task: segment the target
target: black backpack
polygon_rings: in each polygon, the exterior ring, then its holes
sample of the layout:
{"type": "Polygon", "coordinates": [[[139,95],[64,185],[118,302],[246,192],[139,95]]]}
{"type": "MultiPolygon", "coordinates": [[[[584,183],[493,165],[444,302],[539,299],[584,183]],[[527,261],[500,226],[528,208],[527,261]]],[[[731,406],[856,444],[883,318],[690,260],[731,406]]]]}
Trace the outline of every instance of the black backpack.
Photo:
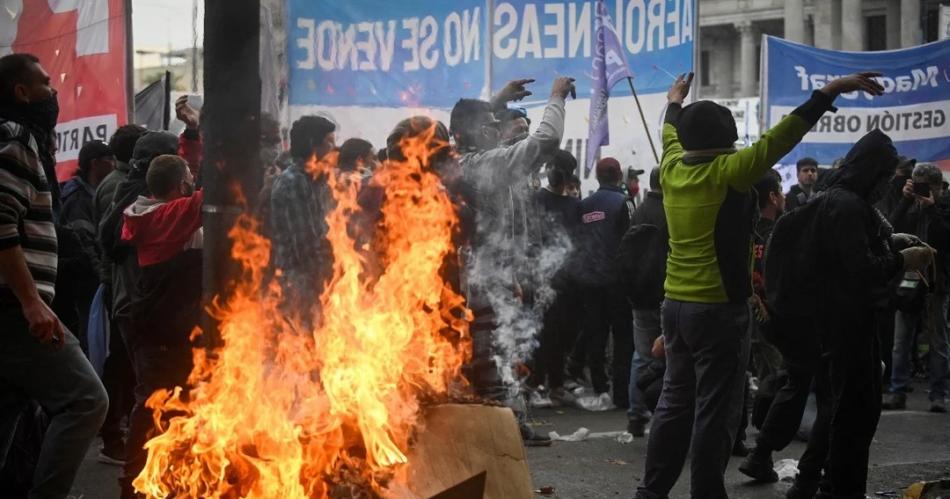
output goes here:
{"type": "Polygon", "coordinates": [[[624,235],[619,246],[617,257],[621,280],[626,296],[635,309],[650,310],[660,308],[664,295],[664,289],[666,258],[669,251],[669,236],[667,231],[651,224],[638,224],[630,227],[624,235]]]}
{"type": "Polygon", "coordinates": [[[818,233],[818,214],[825,197],[820,196],[799,207],[788,212],[779,218],[768,240],[764,265],[764,276],[766,291],[766,302],[771,313],[784,317],[794,317],[802,314],[802,310],[815,311],[820,282],[817,267],[820,240],[818,233]]]}

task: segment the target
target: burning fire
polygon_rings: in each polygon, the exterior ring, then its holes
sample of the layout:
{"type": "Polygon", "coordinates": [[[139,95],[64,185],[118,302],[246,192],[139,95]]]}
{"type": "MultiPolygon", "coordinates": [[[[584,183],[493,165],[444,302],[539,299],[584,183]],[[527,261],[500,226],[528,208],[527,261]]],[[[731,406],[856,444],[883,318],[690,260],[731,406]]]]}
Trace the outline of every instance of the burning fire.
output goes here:
{"type": "Polygon", "coordinates": [[[264,287],[270,249],[251,218],[243,218],[231,232],[234,243],[233,256],[243,267],[243,275],[227,303],[216,302],[211,313],[220,321],[221,346],[212,352],[195,348],[190,390],[158,391],[149,400],[160,434],[147,443],[148,462],[133,486],[148,497],[224,497],[291,498],[370,497],[384,494],[388,481],[405,479],[402,465],[424,401],[444,398],[465,385],[460,370],[470,356],[469,317],[462,298],[440,274],[444,259],[453,253],[452,237],[458,222],[452,203],[426,160],[435,142],[432,132],[403,140],[402,148],[409,161],[389,163],[374,174],[373,184],[385,187],[381,221],[377,224],[372,258],[379,263],[369,271],[367,248],[358,248],[347,228],[360,209],[357,199],[358,183],[325,163],[312,161],[307,169],[326,178],[337,204],[327,218],[334,261],[332,276],[320,298],[312,329],[288,319],[281,307],[281,289],[275,284],[264,287]]]}

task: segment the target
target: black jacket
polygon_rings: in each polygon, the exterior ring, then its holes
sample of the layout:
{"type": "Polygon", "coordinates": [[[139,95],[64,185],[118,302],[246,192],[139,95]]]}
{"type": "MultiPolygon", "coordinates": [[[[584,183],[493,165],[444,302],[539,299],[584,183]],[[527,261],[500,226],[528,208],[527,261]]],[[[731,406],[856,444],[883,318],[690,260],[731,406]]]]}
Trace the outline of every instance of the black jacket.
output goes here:
{"type": "Polygon", "coordinates": [[[818,240],[812,242],[818,245],[817,273],[819,277],[818,300],[819,324],[825,331],[834,335],[825,334],[826,349],[847,348],[847,342],[861,339],[859,335],[872,335],[875,312],[887,306],[898,278],[902,274],[903,258],[890,247],[891,226],[873,206],[883,195],[897,165],[897,154],[890,138],[876,129],[861,138],[849,152],[843,164],[828,180],[828,189],[823,196],[817,213],[818,229],[816,233],[818,240]]]}
{"type": "Polygon", "coordinates": [[[636,282],[649,289],[638,289],[629,295],[629,299],[633,307],[638,310],[652,310],[659,309],[664,297],[664,291],[663,286],[666,274],[666,260],[669,253],[669,235],[662,193],[649,191],[632,216],[631,231],[635,230],[636,226],[647,225],[657,227],[655,237],[651,237],[640,253],[631,257],[636,261],[632,263],[638,266],[638,273],[643,277],[636,282]]]}
{"type": "Polygon", "coordinates": [[[610,286],[619,284],[620,280],[616,258],[621,240],[630,224],[630,216],[627,205],[627,199],[620,187],[602,185],[599,190],[580,202],[580,221],[578,248],[580,257],[578,279],[581,284],[592,287],[610,286]]]}
{"type": "Polygon", "coordinates": [[[790,191],[785,196],[786,210],[792,210],[804,204],[809,198],[801,187],[797,184],[788,190],[790,191]]]}

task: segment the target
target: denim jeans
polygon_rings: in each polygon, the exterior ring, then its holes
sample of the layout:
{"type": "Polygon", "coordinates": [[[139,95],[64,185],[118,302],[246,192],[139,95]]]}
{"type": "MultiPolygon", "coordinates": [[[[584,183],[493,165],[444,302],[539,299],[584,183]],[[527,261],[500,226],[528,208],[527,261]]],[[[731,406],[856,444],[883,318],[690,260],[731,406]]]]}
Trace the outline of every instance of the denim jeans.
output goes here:
{"type": "Polygon", "coordinates": [[[637,371],[652,360],[652,346],[656,339],[662,334],[661,321],[661,310],[633,310],[634,345],[635,350],[631,364],[631,371],[629,389],[630,406],[627,413],[629,419],[644,419],[649,417],[650,410],[644,405],[642,392],[637,386],[637,371]]]}
{"type": "Polygon", "coordinates": [[[912,369],[912,350],[914,346],[914,335],[918,324],[922,322],[925,327],[920,338],[926,338],[929,343],[928,368],[930,384],[930,401],[943,400],[946,395],[946,379],[948,371],[948,348],[946,316],[948,305],[948,294],[929,294],[925,306],[921,312],[924,316],[897,311],[896,315],[893,348],[890,393],[906,393],[912,369]]]}
{"type": "Polygon", "coordinates": [[[667,366],[661,396],[654,415],[647,451],[644,478],[636,494],[639,499],[653,499],[667,497],[680,475],[688,454],[692,448],[690,491],[692,497],[719,499],[728,497],[724,483],[724,475],[740,422],[749,351],[749,313],[747,304],[707,304],[683,302],[667,299],[663,307],[663,329],[667,366]]]}
{"type": "Polygon", "coordinates": [[[29,325],[16,305],[5,305],[0,310],[0,323],[4,332],[0,335],[0,466],[5,459],[23,407],[32,399],[38,401],[50,418],[34,474],[33,485],[29,495],[29,499],[62,498],[69,494],[73,481],[90,445],[95,438],[104,420],[108,407],[108,399],[105,389],[81,349],[76,337],[67,331],[63,347],[57,349],[39,342],[29,333],[29,325]]]}

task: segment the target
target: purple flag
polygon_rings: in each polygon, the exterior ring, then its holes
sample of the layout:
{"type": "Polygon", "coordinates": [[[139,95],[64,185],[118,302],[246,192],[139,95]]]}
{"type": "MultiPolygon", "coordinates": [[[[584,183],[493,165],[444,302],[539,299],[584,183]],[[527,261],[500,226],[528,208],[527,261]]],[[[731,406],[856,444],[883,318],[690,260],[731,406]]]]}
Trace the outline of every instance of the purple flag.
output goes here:
{"type": "Polygon", "coordinates": [[[584,173],[586,178],[589,174],[600,146],[609,144],[609,131],[607,106],[610,90],[619,80],[634,76],[627,64],[624,49],[607,10],[604,0],[597,0],[595,22],[595,50],[592,63],[593,79],[591,94],[589,121],[589,139],[584,173]]]}

